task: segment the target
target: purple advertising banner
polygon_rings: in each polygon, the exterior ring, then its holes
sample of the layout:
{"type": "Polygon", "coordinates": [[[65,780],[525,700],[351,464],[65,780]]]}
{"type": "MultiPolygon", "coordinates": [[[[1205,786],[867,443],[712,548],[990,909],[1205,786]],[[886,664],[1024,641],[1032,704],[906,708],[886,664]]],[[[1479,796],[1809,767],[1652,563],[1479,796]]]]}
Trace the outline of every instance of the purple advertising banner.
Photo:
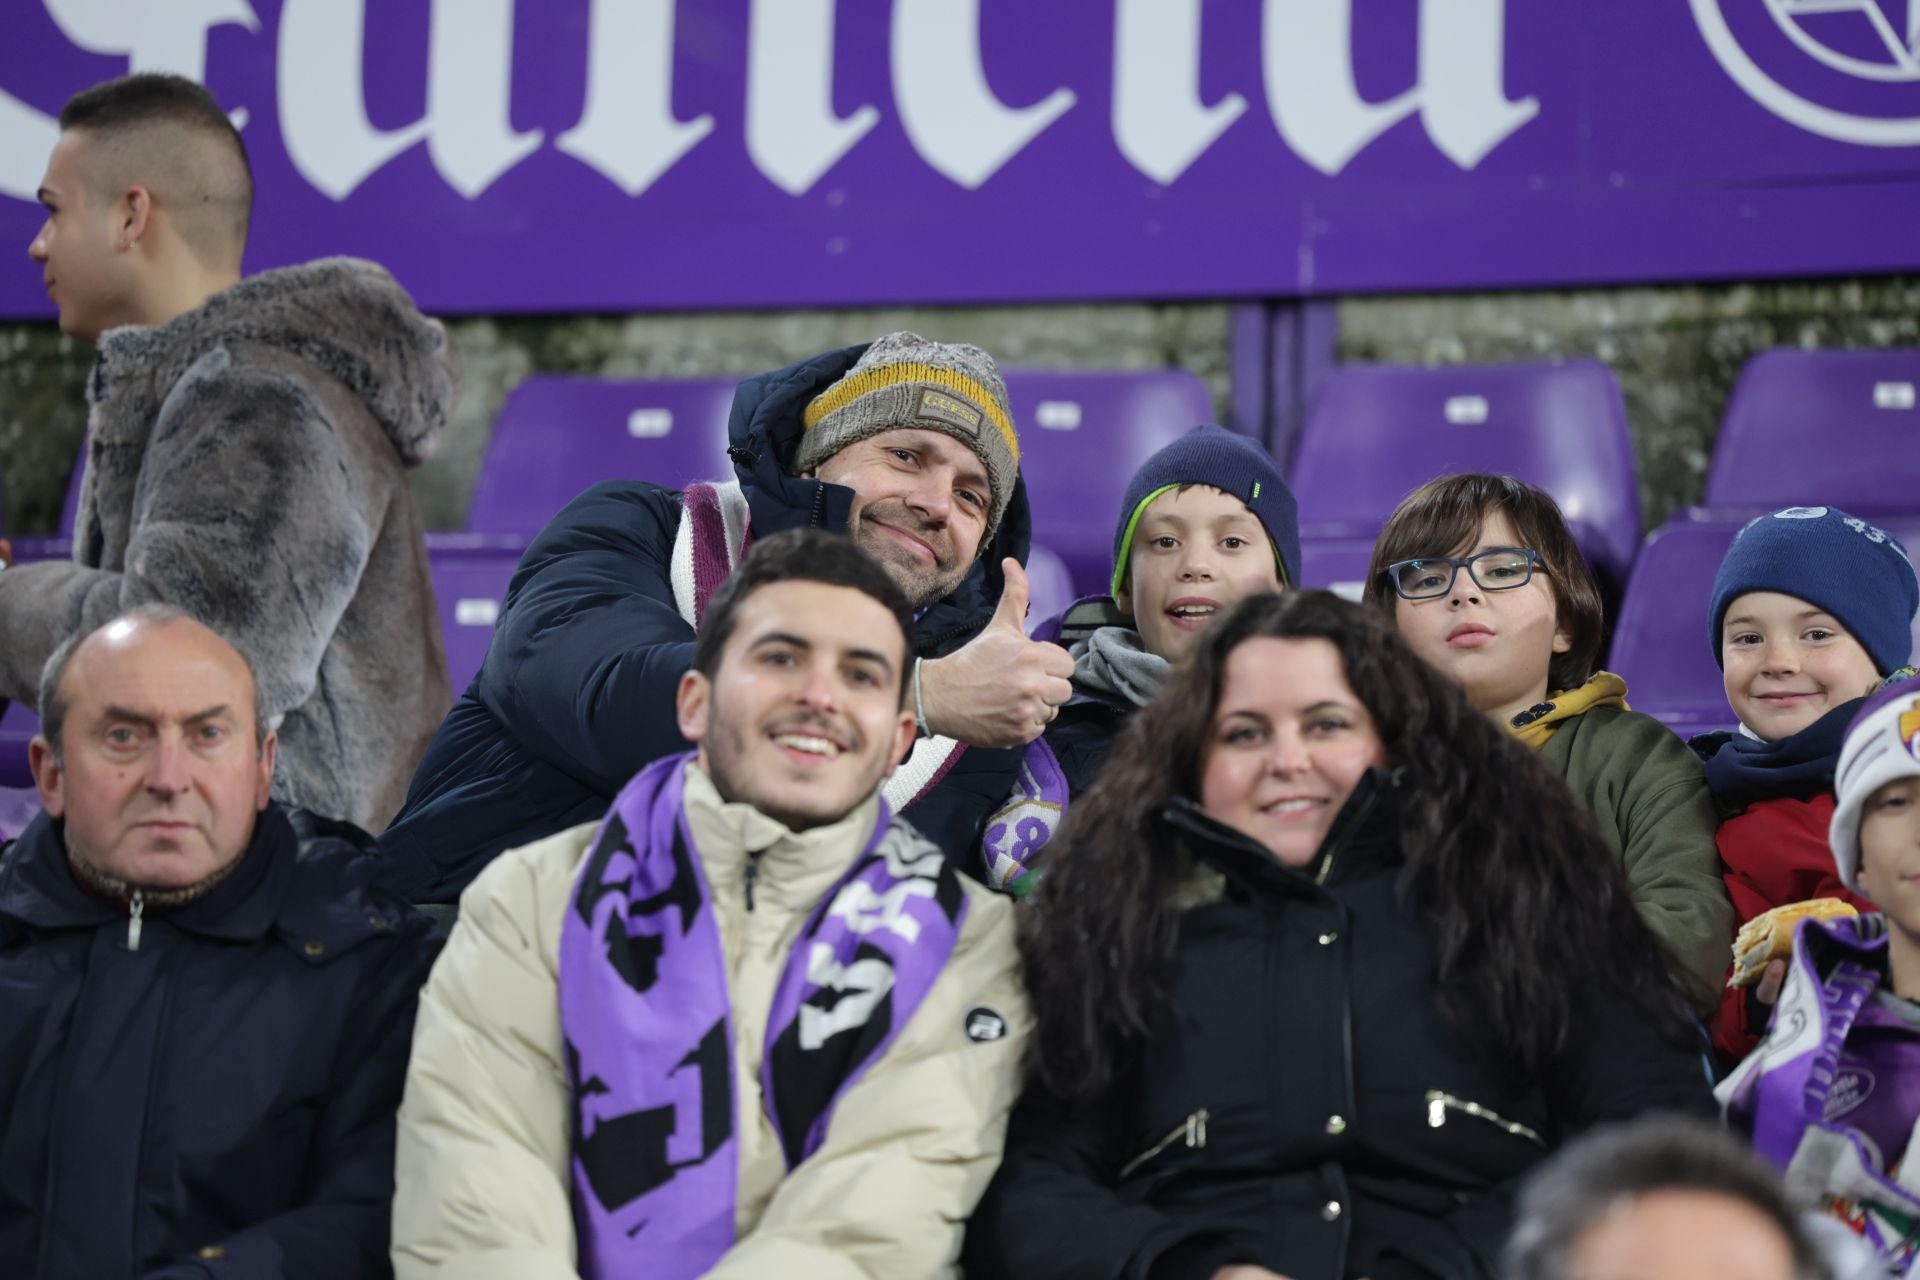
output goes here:
{"type": "Polygon", "coordinates": [[[381,260],[433,311],[557,311],[1320,294],[1877,272],[1920,269],[1920,0],[693,0],[5,0],[0,6],[0,244],[0,316],[50,317],[40,272],[24,253],[41,220],[34,196],[68,95],[130,69],[178,71],[204,80],[241,125],[258,181],[249,270],[343,252],[381,260]]]}

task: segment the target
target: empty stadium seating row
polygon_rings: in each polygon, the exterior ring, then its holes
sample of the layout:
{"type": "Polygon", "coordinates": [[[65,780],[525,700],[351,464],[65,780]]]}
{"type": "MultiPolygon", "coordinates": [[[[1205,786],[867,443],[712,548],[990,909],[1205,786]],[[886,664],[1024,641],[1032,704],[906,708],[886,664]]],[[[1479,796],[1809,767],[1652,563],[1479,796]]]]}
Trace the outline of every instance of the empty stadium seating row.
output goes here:
{"type": "MultiPolygon", "coordinates": [[[[1701,617],[1720,555],[1747,518],[1778,506],[1817,501],[1844,507],[1920,548],[1920,351],[1774,351],[1754,357],[1740,375],[1719,434],[1702,507],[1680,513],[1642,541],[1638,490],[1624,401],[1611,371],[1595,361],[1445,367],[1349,366],[1335,371],[1316,397],[1288,470],[1300,507],[1304,583],[1357,596],[1375,538],[1388,513],[1408,491],[1434,476],[1465,470],[1508,471],[1555,494],[1611,602],[1620,602],[1609,664],[1628,679],[1634,705],[1685,733],[1726,726],[1729,716],[1701,617]]],[[[476,674],[515,567],[529,539],[580,491],[607,477],[642,477],[673,485],[729,474],[727,427],[733,380],[644,381],[538,376],[507,397],[476,481],[466,531],[429,534],[429,549],[456,692],[476,674]]],[[[1067,373],[1010,369],[1004,372],[1023,447],[1023,466],[1034,516],[1032,621],[1039,622],[1079,595],[1104,590],[1118,498],[1139,463],[1190,427],[1215,416],[1203,383],[1185,371],[1067,373]]],[[[16,706],[0,722],[0,787],[21,785],[33,717],[16,706]]],[[[15,541],[21,559],[67,555],[81,479],[76,465],[58,537],[15,541]]]]}

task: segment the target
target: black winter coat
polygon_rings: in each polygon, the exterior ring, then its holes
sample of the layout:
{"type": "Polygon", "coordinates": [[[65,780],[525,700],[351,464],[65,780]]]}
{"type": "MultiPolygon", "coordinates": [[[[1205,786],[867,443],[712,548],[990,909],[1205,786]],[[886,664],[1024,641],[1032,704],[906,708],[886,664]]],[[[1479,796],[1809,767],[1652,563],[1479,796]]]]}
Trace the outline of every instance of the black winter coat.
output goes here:
{"type": "Polygon", "coordinates": [[[1283,867],[1261,847],[1181,801],[1166,819],[1201,862],[1197,880],[1221,886],[1217,898],[1185,912],[1171,976],[1172,1026],[1149,1045],[1119,1085],[1095,1106],[1077,1111],[1029,1096],[1015,1112],[1005,1157],[968,1234],[968,1280],[1005,1277],[1023,1280],[1205,1279],[1227,1263],[1255,1263],[1297,1280],[1494,1277],[1517,1183],[1552,1150],[1580,1129],[1659,1108],[1708,1114],[1713,1106],[1701,1053],[1669,1044],[1610,993],[1595,990],[1572,1045],[1544,1079],[1515,1082],[1438,1013],[1429,948],[1418,915],[1398,902],[1396,828],[1376,773],[1364,780],[1329,834],[1323,883],[1283,867]]]}
{"type": "MultiPolygon", "coordinates": [[[[696,634],[676,610],[669,574],[671,552],[681,513],[681,494],[641,480],[597,484],[567,506],[532,542],[513,577],[483,667],[429,745],[400,814],[381,837],[384,883],[413,902],[450,903],[495,855],[602,816],[621,788],[648,763],[689,747],[678,732],[674,698],[680,679],[691,666],[696,634]]],[[[743,381],[730,411],[731,451],[756,538],[794,527],[846,530],[853,490],[786,473],[799,444],[804,406],[845,374],[866,348],[858,345],[743,381]]],[[[982,875],[976,839],[986,814],[1007,796],[1019,764],[1020,751],[967,749],[938,784],[903,816],[973,874],[982,875]]],[[[988,623],[1003,591],[1002,558],[1027,559],[1031,525],[1023,482],[1019,482],[993,541],[958,588],[920,614],[913,645],[920,656],[939,657],[960,647],[988,623]]]]}
{"type": "Polygon", "coordinates": [[[133,951],[125,908],[82,890],[67,863],[62,825],[43,814],[5,852],[0,878],[0,1274],[25,1280],[280,1280],[350,1280],[391,1275],[388,1255],[395,1135],[418,994],[436,951],[427,920],[396,899],[365,884],[365,851],[332,836],[301,841],[286,813],[270,805],[236,868],[205,895],[169,913],[148,913],[133,951]]]}

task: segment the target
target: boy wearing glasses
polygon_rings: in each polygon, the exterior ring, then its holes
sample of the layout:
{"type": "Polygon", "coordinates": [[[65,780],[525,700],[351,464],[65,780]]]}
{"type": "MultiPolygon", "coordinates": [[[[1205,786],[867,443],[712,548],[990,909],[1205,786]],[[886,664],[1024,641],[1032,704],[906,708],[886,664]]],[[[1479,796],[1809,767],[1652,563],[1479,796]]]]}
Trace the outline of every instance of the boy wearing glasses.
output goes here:
{"type": "Polygon", "coordinates": [[[1757,1044],[1784,979],[1795,926],[1802,917],[1871,912],[1874,906],[1839,880],[1827,834],[1835,809],[1834,779],[1847,726],[1865,697],[1910,660],[1911,626],[1920,592],[1906,552],[1893,536],[1834,507],[1805,506],[1782,509],[1752,521],[1732,542],[1715,579],[1709,613],[1710,637],[1738,732],[1702,735],[1691,744],[1706,761],[1706,777],[1723,817],[1717,840],[1739,929],[1726,991],[1713,1027],[1715,1046],[1729,1061],[1739,1061],[1757,1044]]]}
{"type": "Polygon", "coordinates": [[[1300,559],[1296,504],[1275,462],[1258,442],[1215,425],[1201,425],[1183,435],[1144,462],[1126,487],[1115,533],[1112,595],[1086,598],[1035,632],[1037,639],[1056,639],[1074,659],[1073,694],[1039,740],[1028,748],[1013,793],[983,829],[983,853],[992,884],[1023,897],[1033,882],[1024,874],[1064,819],[1068,802],[1093,784],[1124,721],[1157,694],[1168,673],[1216,617],[1244,597],[1283,589],[1298,580],[1300,559]]]}
{"type": "Polygon", "coordinates": [[[1721,989],[1732,919],[1714,841],[1717,816],[1699,762],[1679,739],[1653,718],[1628,710],[1624,680],[1595,668],[1602,641],[1601,597],[1562,513],[1550,495],[1510,476],[1474,473],[1442,477],[1417,489],[1392,513],[1375,546],[1364,599],[1390,616],[1416,653],[1461,684],[1475,707],[1495,719],[1560,773],[1621,858],[1635,905],[1669,950],[1675,976],[1701,1011],[1713,1009],[1721,989]]]}

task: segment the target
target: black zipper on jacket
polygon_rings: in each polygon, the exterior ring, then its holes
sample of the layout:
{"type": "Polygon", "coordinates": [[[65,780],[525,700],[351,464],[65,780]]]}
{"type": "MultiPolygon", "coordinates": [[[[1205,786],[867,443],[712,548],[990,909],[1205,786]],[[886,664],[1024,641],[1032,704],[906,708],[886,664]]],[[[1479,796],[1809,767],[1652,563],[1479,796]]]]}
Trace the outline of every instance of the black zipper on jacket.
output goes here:
{"type": "Polygon", "coordinates": [[[754,889],[758,876],[758,852],[748,852],[744,874],[744,894],[746,911],[752,912],[755,906],[754,889]]]}

